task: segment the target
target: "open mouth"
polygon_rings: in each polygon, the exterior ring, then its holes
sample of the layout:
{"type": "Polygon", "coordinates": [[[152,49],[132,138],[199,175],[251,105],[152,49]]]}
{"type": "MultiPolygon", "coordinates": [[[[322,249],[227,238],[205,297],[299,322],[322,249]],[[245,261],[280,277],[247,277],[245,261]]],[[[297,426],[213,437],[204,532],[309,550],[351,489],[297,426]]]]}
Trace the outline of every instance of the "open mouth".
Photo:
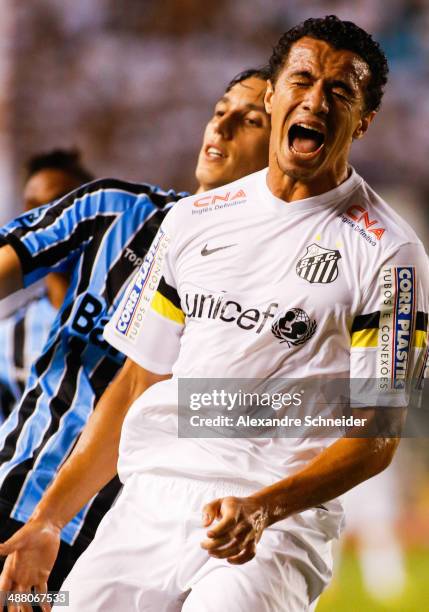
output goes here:
{"type": "Polygon", "coordinates": [[[306,157],[311,157],[320,152],[324,145],[325,141],[325,133],[315,127],[304,123],[296,123],[290,127],[288,134],[289,146],[293,153],[306,157]]]}
{"type": "Polygon", "coordinates": [[[224,159],[226,156],[219,148],[212,145],[208,145],[210,146],[206,147],[206,152],[205,150],[207,157],[208,157],[212,159],[224,159]]]}

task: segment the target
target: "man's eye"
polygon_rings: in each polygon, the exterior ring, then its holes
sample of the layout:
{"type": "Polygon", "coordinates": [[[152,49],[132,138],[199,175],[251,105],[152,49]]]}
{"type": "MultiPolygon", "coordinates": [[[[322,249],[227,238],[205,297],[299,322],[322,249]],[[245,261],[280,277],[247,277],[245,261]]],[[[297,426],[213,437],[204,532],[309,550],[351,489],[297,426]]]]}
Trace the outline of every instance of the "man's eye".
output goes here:
{"type": "Polygon", "coordinates": [[[310,85],[310,83],[309,82],[301,81],[296,81],[292,83],[299,87],[306,87],[310,85]]]}
{"type": "Polygon", "coordinates": [[[226,111],[220,110],[215,110],[214,115],[216,117],[220,117],[224,116],[225,112],[226,111]]]}
{"type": "Polygon", "coordinates": [[[348,97],[346,93],[341,90],[333,90],[332,92],[334,96],[342,100],[347,101],[348,101],[348,97]]]}
{"type": "Polygon", "coordinates": [[[259,127],[261,124],[261,122],[259,118],[250,117],[246,117],[244,121],[245,121],[245,124],[251,126],[255,126],[259,127]]]}

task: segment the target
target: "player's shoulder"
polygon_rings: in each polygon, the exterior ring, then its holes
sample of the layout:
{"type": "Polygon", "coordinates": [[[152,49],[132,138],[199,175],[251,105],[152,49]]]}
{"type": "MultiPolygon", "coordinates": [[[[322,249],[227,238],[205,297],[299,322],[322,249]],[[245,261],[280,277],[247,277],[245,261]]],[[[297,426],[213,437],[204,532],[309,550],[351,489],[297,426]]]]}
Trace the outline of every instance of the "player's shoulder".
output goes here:
{"type": "Polygon", "coordinates": [[[362,179],[359,189],[354,192],[352,198],[345,205],[344,214],[356,224],[355,229],[370,236],[379,247],[381,252],[391,252],[396,251],[405,245],[415,245],[417,249],[422,249],[422,243],[417,234],[405,217],[400,215],[385,199],[362,179]]]}
{"type": "Polygon", "coordinates": [[[259,171],[241,178],[237,180],[219,187],[189,196],[180,200],[174,211],[170,214],[179,220],[188,222],[192,226],[193,222],[200,224],[205,219],[209,224],[213,223],[215,219],[226,219],[224,212],[240,210],[242,206],[248,201],[254,187],[258,181],[263,180],[264,171],[259,171]],[[221,216],[218,214],[222,212],[221,216]]]}
{"type": "Polygon", "coordinates": [[[85,184],[67,196],[76,200],[84,198],[95,199],[101,201],[106,200],[127,206],[134,204],[137,199],[145,201],[149,201],[158,208],[162,208],[171,202],[175,202],[188,194],[185,192],[177,192],[172,189],[164,189],[158,185],[144,182],[140,183],[128,181],[116,178],[101,178],[85,184]]]}

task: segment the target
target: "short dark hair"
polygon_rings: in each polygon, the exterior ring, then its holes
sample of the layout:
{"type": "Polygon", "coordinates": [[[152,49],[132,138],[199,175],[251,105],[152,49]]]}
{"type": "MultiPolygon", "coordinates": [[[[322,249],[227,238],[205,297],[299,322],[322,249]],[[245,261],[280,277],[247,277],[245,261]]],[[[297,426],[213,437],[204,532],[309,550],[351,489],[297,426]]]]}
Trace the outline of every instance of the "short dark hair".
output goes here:
{"type": "Polygon", "coordinates": [[[386,57],[379,44],[364,30],[352,22],[340,20],[336,15],[330,15],[323,18],[310,18],[299,24],[283,34],[275,47],[269,61],[273,83],[276,80],[284,64],[292,45],[300,39],[306,36],[325,41],[337,49],[349,50],[360,56],[368,65],[371,77],[365,93],[366,112],[375,111],[380,107],[389,69],[386,57]]]}
{"type": "Polygon", "coordinates": [[[227,84],[225,91],[226,93],[230,91],[235,85],[245,80],[253,77],[258,78],[262,80],[268,80],[271,74],[269,65],[264,66],[259,68],[250,68],[240,72],[227,84]]]}
{"type": "Polygon", "coordinates": [[[28,159],[25,165],[26,171],[26,178],[27,180],[37,172],[48,169],[58,169],[74,177],[81,183],[86,183],[94,180],[94,176],[86,169],[83,166],[81,162],[81,154],[79,150],[75,149],[65,150],[67,149],[54,149],[52,151],[35,155],[28,159]]]}

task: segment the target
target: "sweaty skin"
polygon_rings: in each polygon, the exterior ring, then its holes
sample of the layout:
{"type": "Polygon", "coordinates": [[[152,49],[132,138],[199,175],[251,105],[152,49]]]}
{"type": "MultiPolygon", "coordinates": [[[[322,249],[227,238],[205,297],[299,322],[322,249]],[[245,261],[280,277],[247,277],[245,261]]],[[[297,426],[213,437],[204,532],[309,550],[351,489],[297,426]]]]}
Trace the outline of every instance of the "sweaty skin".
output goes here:
{"type": "Polygon", "coordinates": [[[284,66],[275,82],[269,82],[265,99],[266,111],[271,115],[272,127],[269,155],[269,168],[267,183],[272,193],[287,202],[319,195],[336,187],[347,178],[348,159],[352,140],[363,137],[376,112],[365,112],[365,89],[370,77],[369,68],[360,57],[349,51],[335,49],[324,41],[304,37],[293,45],[284,66]],[[295,123],[304,123],[315,128],[325,135],[323,145],[317,153],[299,154],[290,147],[289,130],[295,123]]]}
{"type": "Polygon", "coordinates": [[[382,439],[378,438],[342,438],[333,443],[302,469],[292,476],[260,490],[250,496],[242,498],[232,497],[218,499],[206,505],[203,510],[203,526],[208,527],[218,518],[218,523],[207,531],[207,538],[200,545],[216,558],[226,558],[230,564],[242,564],[252,559],[256,553],[256,546],[265,528],[294,514],[319,505],[337,497],[358,484],[385,469],[390,463],[399,442],[399,438],[382,439]]]}
{"type": "Polygon", "coordinates": [[[270,121],[264,106],[264,97],[266,89],[266,82],[256,77],[252,77],[237,84],[220,99],[215,107],[213,116],[207,125],[204,133],[203,144],[199,154],[196,173],[200,186],[196,193],[203,192],[233,181],[241,177],[261,169],[266,165],[270,128],[270,121]]]}

